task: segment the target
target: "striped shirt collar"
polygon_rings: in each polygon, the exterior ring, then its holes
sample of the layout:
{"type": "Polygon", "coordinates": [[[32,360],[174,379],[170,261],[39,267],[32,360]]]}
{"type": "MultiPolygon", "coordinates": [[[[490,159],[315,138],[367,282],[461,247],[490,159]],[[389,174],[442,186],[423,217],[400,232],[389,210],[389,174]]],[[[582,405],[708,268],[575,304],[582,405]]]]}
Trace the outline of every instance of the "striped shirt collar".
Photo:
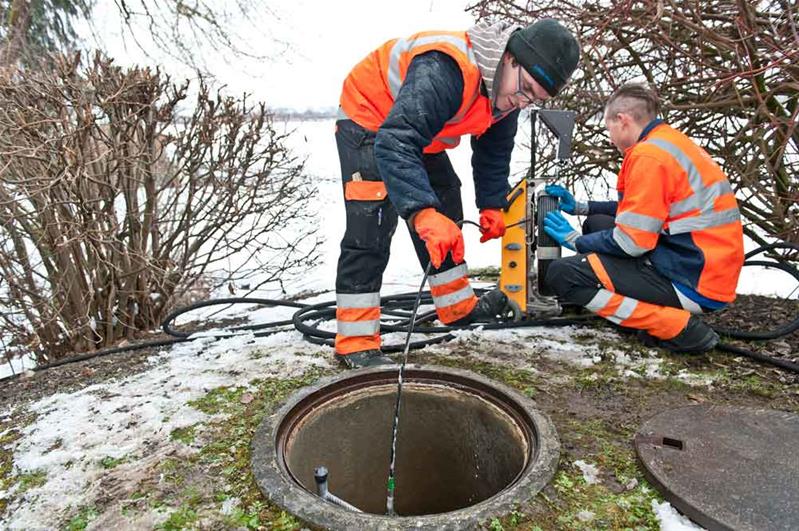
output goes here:
{"type": "Polygon", "coordinates": [[[520,26],[510,25],[505,22],[492,23],[481,21],[466,31],[473,49],[477,65],[493,106],[496,96],[494,88],[494,84],[501,72],[501,60],[511,33],[520,26]]]}

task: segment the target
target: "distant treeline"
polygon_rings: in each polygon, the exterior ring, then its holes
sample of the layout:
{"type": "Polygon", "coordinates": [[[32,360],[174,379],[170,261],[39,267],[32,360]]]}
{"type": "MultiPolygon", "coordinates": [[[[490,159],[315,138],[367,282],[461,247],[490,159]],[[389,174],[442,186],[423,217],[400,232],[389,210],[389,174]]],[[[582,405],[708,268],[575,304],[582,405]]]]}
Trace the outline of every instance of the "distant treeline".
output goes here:
{"type": "Polygon", "coordinates": [[[280,120],[295,120],[305,121],[327,119],[335,118],[337,114],[337,107],[326,107],[324,108],[309,109],[303,110],[280,108],[269,109],[274,118],[280,120]]]}

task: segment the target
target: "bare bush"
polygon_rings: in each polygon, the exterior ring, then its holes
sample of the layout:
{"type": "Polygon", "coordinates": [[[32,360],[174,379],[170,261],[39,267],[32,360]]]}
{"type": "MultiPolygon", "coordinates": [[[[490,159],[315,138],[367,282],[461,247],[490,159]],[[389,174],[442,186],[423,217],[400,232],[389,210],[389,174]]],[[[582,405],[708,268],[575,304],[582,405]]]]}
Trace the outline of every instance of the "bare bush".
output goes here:
{"type": "Polygon", "coordinates": [[[137,68],[124,70],[98,54],[84,69],[78,55],[49,59],[56,67],[47,71],[10,69],[0,72],[0,275],[0,336],[12,336],[16,350],[36,353],[40,361],[109,345],[159,324],[177,297],[207,278],[208,272],[228,267],[233,277],[255,272],[262,283],[280,281],[288,272],[312,265],[316,258],[315,224],[306,206],[314,195],[301,165],[284,146],[285,136],[277,133],[263,104],[213,93],[202,83],[196,101],[182,120],[177,111],[187,105],[187,83],[176,86],[161,72],[137,68]]]}
{"type": "Polygon", "coordinates": [[[482,0],[470,8],[483,17],[496,17],[525,23],[548,16],[563,20],[581,40],[582,53],[580,67],[572,83],[554,105],[578,112],[578,126],[575,132],[575,163],[569,179],[584,183],[608,176],[606,171],[617,166],[620,158],[605,136],[601,118],[604,102],[611,91],[630,79],[646,80],[662,94],[667,120],[700,143],[721,164],[733,183],[744,218],[746,235],[763,244],[763,233],[799,243],[799,43],[799,10],[794,2],[774,0],[755,2],[727,0],[637,0],[536,1],[482,0]]]}

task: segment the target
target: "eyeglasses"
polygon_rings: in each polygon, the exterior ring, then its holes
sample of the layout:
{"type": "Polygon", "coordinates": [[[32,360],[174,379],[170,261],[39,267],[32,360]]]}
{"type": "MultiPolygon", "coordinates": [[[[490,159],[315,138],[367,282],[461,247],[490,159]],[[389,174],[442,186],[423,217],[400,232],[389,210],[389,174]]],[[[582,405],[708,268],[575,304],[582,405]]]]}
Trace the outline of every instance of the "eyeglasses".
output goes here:
{"type": "Polygon", "coordinates": [[[513,94],[518,98],[521,108],[535,104],[536,99],[538,99],[532,87],[527,87],[523,88],[522,83],[522,69],[521,65],[518,65],[518,70],[517,91],[513,94]]]}

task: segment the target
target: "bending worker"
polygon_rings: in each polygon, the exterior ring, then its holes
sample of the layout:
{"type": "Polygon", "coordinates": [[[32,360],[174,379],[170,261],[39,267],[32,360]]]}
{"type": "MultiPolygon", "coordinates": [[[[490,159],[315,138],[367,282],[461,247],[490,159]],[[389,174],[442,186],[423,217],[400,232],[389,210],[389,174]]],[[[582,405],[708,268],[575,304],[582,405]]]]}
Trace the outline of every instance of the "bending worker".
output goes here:
{"type": "Polygon", "coordinates": [[[734,299],[739,275],[744,260],[742,226],[736,200],[729,182],[722,170],[705,151],[686,136],[658,118],[660,100],[652,90],[641,84],[627,84],[616,91],[605,105],[604,120],[611,141],[624,156],[617,183],[619,202],[578,202],[563,186],[549,185],[545,191],[560,198],[561,209],[568,214],[588,215],[581,236],[559,211],[550,212],[545,219],[545,231],[562,245],[580,253],[551,263],[545,280],[564,302],[580,305],[621,326],[638,330],[638,335],[646,344],[684,353],[699,353],[713,348],[719,339],[715,332],[694,315],[722,308],[734,299]]]}
{"type": "Polygon", "coordinates": [[[336,133],[343,182],[347,227],[342,241],[336,281],[337,307],[336,358],[350,368],[391,362],[380,352],[380,287],[398,217],[406,219],[421,266],[433,263],[429,282],[438,317],[444,324],[464,324],[494,317],[508,301],[498,289],[477,300],[467,278],[462,234],[455,222],[463,218],[459,180],[444,150],[457,146],[462,135],[472,135],[472,162],[483,242],[504,235],[504,224],[500,210],[506,204],[510,157],[513,148],[519,110],[535,101],[543,101],[558,94],[576,67],[579,51],[575,38],[558,22],[546,18],[525,28],[480,24],[464,32],[429,31],[386,42],[355,66],[344,82],[336,133]]]}

